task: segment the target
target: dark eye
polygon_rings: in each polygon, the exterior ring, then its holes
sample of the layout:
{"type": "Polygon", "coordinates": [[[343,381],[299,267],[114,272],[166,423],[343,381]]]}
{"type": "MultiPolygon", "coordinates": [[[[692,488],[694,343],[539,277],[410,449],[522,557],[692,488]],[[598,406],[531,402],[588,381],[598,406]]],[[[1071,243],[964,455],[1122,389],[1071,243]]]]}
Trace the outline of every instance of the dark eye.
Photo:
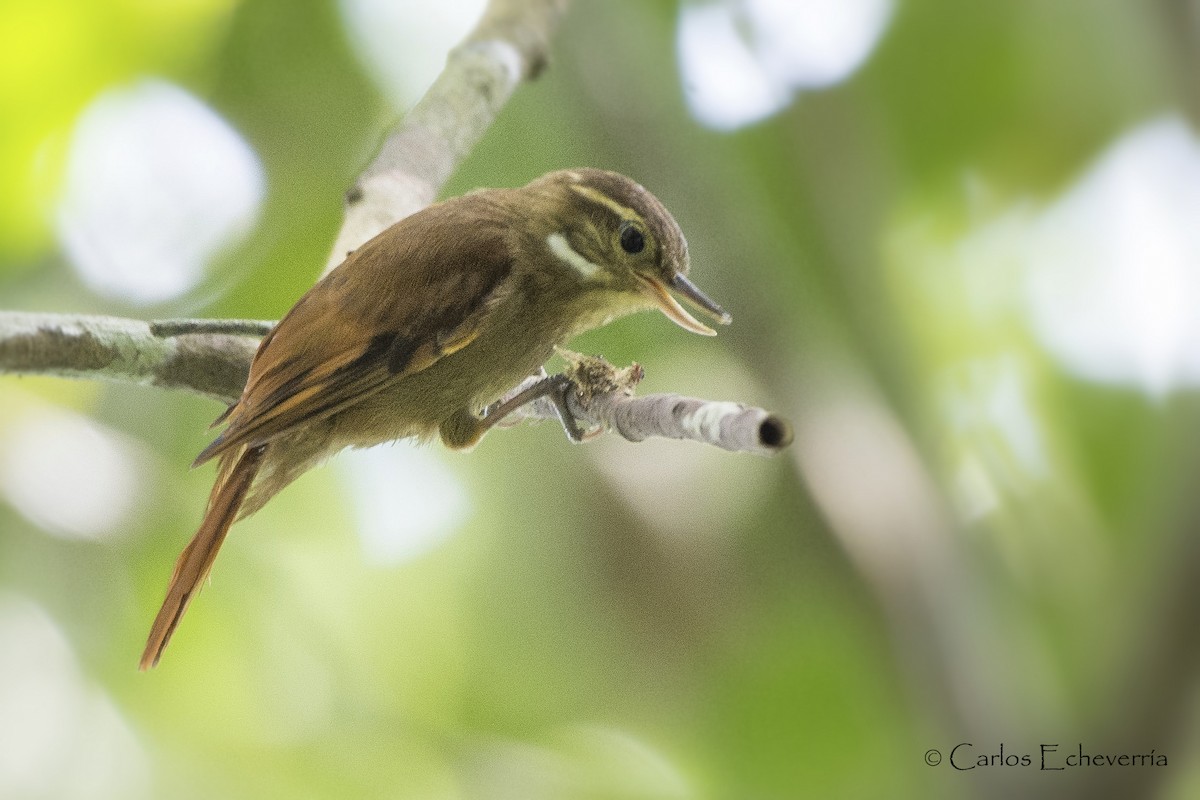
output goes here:
{"type": "Polygon", "coordinates": [[[642,232],[632,223],[626,222],[622,224],[620,231],[620,242],[621,246],[627,253],[636,254],[642,251],[645,246],[645,241],[642,232]]]}

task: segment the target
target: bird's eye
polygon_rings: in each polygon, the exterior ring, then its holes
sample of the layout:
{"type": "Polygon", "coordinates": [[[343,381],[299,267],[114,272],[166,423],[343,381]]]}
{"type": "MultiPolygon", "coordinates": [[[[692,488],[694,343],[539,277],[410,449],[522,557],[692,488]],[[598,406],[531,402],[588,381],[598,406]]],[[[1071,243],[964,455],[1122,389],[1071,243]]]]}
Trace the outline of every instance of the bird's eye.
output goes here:
{"type": "Polygon", "coordinates": [[[627,253],[636,254],[642,251],[645,246],[645,242],[644,235],[633,223],[625,222],[621,224],[620,233],[620,242],[621,246],[627,253]]]}

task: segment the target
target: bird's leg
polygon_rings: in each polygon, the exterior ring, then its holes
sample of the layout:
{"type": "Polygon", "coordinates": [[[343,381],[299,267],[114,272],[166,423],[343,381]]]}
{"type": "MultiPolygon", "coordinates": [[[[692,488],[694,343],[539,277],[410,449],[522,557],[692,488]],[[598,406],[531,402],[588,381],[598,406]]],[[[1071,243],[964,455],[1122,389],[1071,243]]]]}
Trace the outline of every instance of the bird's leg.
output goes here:
{"type": "MultiPolygon", "coordinates": [[[[547,378],[548,374],[544,367],[540,367],[536,373],[531,374],[510,390],[507,395],[493,402],[481,410],[475,418],[479,419],[485,419],[493,415],[508,398],[520,393],[547,378]]],[[[522,415],[517,415],[509,413],[504,418],[495,420],[495,427],[506,428],[520,424],[522,415]]],[[[525,414],[533,413],[531,409],[525,408],[525,414]]],[[[533,404],[538,402],[534,399],[533,404]]]]}
{"type": "Polygon", "coordinates": [[[550,401],[568,439],[574,443],[586,441],[603,430],[587,433],[583,432],[570,410],[566,399],[567,393],[575,388],[571,378],[563,374],[543,376],[511,397],[497,402],[484,409],[482,418],[466,408],[459,410],[442,422],[439,428],[440,437],[445,445],[453,449],[468,449],[474,447],[486,432],[492,428],[502,425],[507,417],[522,407],[544,398],[550,401]]]}
{"type": "Polygon", "coordinates": [[[568,439],[574,443],[584,442],[585,436],[567,405],[566,394],[573,386],[571,379],[564,374],[555,374],[540,380],[508,399],[488,407],[482,420],[481,433],[501,422],[505,416],[525,405],[546,396],[553,404],[560,422],[568,439]]]}

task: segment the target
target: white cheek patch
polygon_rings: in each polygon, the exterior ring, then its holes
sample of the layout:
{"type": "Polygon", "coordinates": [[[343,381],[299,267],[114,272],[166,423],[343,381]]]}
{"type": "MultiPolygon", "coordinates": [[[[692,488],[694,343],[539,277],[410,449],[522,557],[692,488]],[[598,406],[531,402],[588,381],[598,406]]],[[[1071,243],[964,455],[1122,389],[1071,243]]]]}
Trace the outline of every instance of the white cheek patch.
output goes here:
{"type": "Polygon", "coordinates": [[[585,279],[591,279],[595,277],[601,268],[589,261],[573,249],[562,233],[556,232],[547,237],[547,244],[552,253],[561,261],[570,266],[585,279]]]}

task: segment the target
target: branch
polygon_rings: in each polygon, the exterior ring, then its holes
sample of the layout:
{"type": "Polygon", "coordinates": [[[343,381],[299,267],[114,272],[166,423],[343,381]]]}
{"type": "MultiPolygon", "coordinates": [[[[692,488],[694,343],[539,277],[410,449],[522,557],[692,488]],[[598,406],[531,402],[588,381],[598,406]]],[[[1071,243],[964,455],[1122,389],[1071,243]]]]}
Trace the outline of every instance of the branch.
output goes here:
{"type": "MultiPolygon", "coordinates": [[[[240,397],[260,336],[274,323],[242,320],[172,320],[148,322],[111,317],[41,313],[0,312],[0,373],[46,375],[116,381],[192,391],[230,404],[240,397]]],[[[633,397],[633,389],[645,374],[639,364],[620,370],[600,358],[559,351],[568,362],[566,373],[575,387],[567,396],[568,408],[580,423],[614,432],[633,442],[655,437],[693,440],[733,451],[772,453],[790,444],[793,435],[787,422],[759,408],[665,394],[633,397]]],[[[549,402],[534,402],[512,414],[501,428],[529,419],[557,419],[557,413],[549,402]]],[[[542,376],[534,376],[513,390],[514,394],[542,376]]]]}
{"type": "Polygon", "coordinates": [[[113,317],[44,313],[0,312],[0,373],[48,375],[62,377],[96,379],[188,390],[231,404],[240,396],[264,325],[269,330],[271,323],[250,323],[238,320],[213,320],[197,326],[198,321],[148,322],[113,317]],[[250,324],[258,326],[250,336],[245,333],[250,324]]]}
{"type": "MultiPolygon", "coordinates": [[[[657,394],[635,398],[634,389],[644,376],[644,369],[637,363],[620,370],[602,358],[575,353],[559,348],[558,353],[568,362],[564,374],[572,381],[573,389],[566,394],[566,406],[575,420],[596,429],[594,435],[606,430],[614,432],[632,443],[655,437],[697,441],[731,451],[769,455],[788,446],[794,437],[787,421],[763,409],[732,402],[703,400],[674,394],[657,394]]],[[[558,412],[550,398],[541,398],[513,412],[497,427],[509,427],[528,419],[558,420],[558,412]]],[[[544,373],[529,377],[498,402],[516,395],[544,377],[544,373]]]]}
{"type": "Polygon", "coordinates": [[[449,54],[446,66],[425,95],[383,142],[379,154],[347,192],[345,218],[323,273],[327,274],[355,249],[397,221],[433,203],[447,179],[485,133],[521,81],[536,77],[547,64],[550,37],[565,11],[567,0],[491,0],[475,29],[449,54]]]}
{"type": "Polygon", "coordinates": [[[659,394],[637,397],[618,391],[596,393],[585,403],[581,398],[589,393],[589,388],[576,383],[576,390],[567,396],[568,406],[577,418],[618,434],[630,442],[640,442],[652,436],[705,443],[730,451],[770,455],[788,446],[793,438],[791,427],[785,420],[762,409],[733,402],[704,400],[673,394],[659,394]]]}

